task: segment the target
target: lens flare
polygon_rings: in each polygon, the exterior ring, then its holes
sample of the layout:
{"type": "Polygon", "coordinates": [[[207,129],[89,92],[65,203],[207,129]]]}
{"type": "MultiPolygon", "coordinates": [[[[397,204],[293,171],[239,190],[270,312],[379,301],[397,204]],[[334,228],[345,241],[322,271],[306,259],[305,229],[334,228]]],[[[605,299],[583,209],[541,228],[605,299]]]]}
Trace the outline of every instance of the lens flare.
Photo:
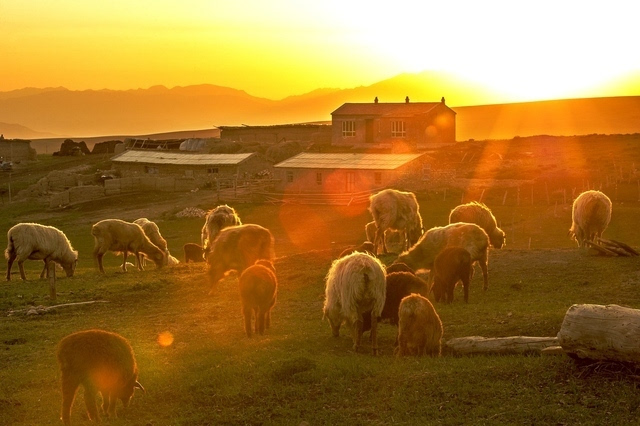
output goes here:
{"type": "Polygon", "coordinates": [[[174,340],[174,337],[171,332],[165,331],[158,335],[157,341],[160,346],[165,347],[171,346],[174,340]]]}

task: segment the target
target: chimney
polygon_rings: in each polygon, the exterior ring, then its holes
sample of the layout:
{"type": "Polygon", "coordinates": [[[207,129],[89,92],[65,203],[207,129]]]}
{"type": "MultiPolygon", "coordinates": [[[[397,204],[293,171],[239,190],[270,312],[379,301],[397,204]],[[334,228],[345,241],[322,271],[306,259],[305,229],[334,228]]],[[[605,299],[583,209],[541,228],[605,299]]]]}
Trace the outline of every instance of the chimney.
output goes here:
{"type": "Polygon", "coordinates": [[[445,99],[443,96],[441,99],[441,103],[444,104],[445,104],[445,99]]]}
{"type": "Polygon", "coordinates": [[[378,102],[378,97],[376,96],[374,100],[374,103],[377,104],[378,102]]]}
{"type": "Polygon", "coordinates": [[[409,98],[410,97],[406,96],[405,101],[405,103],[409,103],[409,98]]]}

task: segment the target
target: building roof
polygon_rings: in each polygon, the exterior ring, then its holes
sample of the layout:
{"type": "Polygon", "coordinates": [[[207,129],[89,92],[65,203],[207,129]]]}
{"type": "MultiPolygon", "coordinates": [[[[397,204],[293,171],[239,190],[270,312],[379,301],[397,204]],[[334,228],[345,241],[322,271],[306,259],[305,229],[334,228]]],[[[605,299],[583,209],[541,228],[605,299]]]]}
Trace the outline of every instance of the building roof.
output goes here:
{"type": "Polygon", "coordinates": [[[394,170],[424,155],[419,153],[415,154],[384,154],[362,153],[302,153],[274,165],[275,168],[293,168],[316,169],[352,169],[375,170],[394,170]]]}
{"type": "Polygon", "coordinates": [[[188,153],[177,151],[160,151],[138,150],[127,150],[115,156],[111,159],[113,162],[122,163],[159,164],[185,165],[194,166],[225,165],[235,165],[240,163],[256,153],[224,154],[210,154],[188,153]]]}
{"type": "Polygon", "coordinates": [[[410,102],[408,103],[345,103],[333,112],[332,115],[355,115],[382,116],[412,116],[420,114],[425,114],[430,112],[439,105],[443,105],[442,102],[410,102]]]}

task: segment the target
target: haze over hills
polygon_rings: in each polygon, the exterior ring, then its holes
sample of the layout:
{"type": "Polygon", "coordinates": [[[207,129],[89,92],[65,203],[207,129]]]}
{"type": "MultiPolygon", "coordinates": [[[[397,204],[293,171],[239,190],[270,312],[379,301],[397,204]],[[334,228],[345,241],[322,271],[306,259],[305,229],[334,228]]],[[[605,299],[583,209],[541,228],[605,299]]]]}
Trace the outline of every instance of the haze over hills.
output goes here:
{"type": "Polygon", "coordinates": [[[40,89],[28,88],[0,93],[0,132],[7,138],[37,139],[57,136],[76,138],[115,135],[144,135],[192,129],[210,129],[216,126],[233,125],[266,125],[323,121],[330,121],[332,112],[345,102],[372,102],[377,95],[380,102],[403,102],[406,95],[414,102],[433,102],[445,97],[447,105],[457,112],[457,139],[500,139],[541,134],[566,135],[598,133],[640,133],[640,96],[561,100],[493,105],[481,105],[484,100],[491,99],[492,94],[473,83],[435,72],[424,72],[415,74],[402,74],[375,84],[348,89],[319,89],[305,94],[274,100],[252,96],[241,90],[206,84],[194,86],[168,88],[161,86],[124,91],[106,90],[72,91],[61,87],[40,89]],[[472,106],[456,106],[459,99],[472,99],[472,106]]]}

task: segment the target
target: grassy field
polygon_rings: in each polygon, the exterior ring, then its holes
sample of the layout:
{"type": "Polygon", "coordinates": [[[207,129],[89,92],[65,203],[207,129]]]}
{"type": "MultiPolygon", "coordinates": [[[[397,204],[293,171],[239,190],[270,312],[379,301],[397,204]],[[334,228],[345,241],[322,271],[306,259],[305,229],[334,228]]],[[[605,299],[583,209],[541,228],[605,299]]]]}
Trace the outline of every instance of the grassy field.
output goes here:
{"type": "MultiPolygon", "coordinates": [[[[364,241],[364,225],[371,219],[364,206],[235,205],[245,223],[260,223],[275,234],[279,293],[267,334],[249,339],[244,334],[236,277],[232,273],[209,294],[204,264],[181,264],[173,268],[119,271],[120,257],[105,255],[106,276],[99,275],[91,257],[93,243],[89,227],[101,218],[114,217],[130,220],[145,216],[157,222],[173,254],[180,259],[182,244],[198,241],[203,218],[177,218],[174,214],[186,207],[210,208],[216,205],[211,195],[204,190],[196,197],[174,199],[162,194],[143,194],[81,205],[61,211],[48,211],[36,203],[5,203],[0,210],[0,229],[5,230],[17,222],[32,220],[61,228],[81,254],[75,277],[57,280],[58,300],[49,300],[47,281],[38,279],[42,262],[26,261],[28,282],[22,282],[14,265],[13,281],[0,283],[0,423],[10,425],[58,425],[61,400],[55,344],[68,333],[96,327],[119,333],[132,341],[146,395],[137,392],[128,410],[119,406],[120,419],[106,421],[112,425],[319,424],[615,424],[636,423],[640,399],[636,381],[627,374],[597,371],[576,365],[569,357],[509,356],[484,356],[398,359],[392,355],[396,329],[386,323],[380,326],[381,355],[373,357],[366,337],[362,353],[353,353],[350,335],[343,330],[341,338],[332,338],[328,323],[322,320],[325,276],[333,258],[346,246],[364,241]],[[23,310],[29,305],[50,305],[93,300],[104,302],[27,317],[23,310]],[[168,332],[175,338],[169,346],[159,345],[158,336],[168,332]]],[[[452,305],[435,304],[444,326],[444,339],[466,336],[555,336],[567,309],[574,303],[617,304],[640,309],[640,258],[601,258],[579,251],[566,235],[571,221],[570,205],[503,206],[498,202],[490,204],[507,235],[507,247],[490,251],[488,291],[482,292],[480,272],[473,279],[468,305],[458,291],[452,305]]],[[[640,231],[636,226],[640,202],[615,203],[613,220],[605,235],[638,246],[640,231]]],[[[448,213],[461,198],[418,194],[425,227],[446,224],[448,213]]],[[[87,424],[81,390],[71,413],[74,424],[87,424]]],[[[6,233],[0,232],[0,246],[6,246],[6,233]]],[[[388,264],[395,258],[391,255],[382,258],[388,264]]]]}

